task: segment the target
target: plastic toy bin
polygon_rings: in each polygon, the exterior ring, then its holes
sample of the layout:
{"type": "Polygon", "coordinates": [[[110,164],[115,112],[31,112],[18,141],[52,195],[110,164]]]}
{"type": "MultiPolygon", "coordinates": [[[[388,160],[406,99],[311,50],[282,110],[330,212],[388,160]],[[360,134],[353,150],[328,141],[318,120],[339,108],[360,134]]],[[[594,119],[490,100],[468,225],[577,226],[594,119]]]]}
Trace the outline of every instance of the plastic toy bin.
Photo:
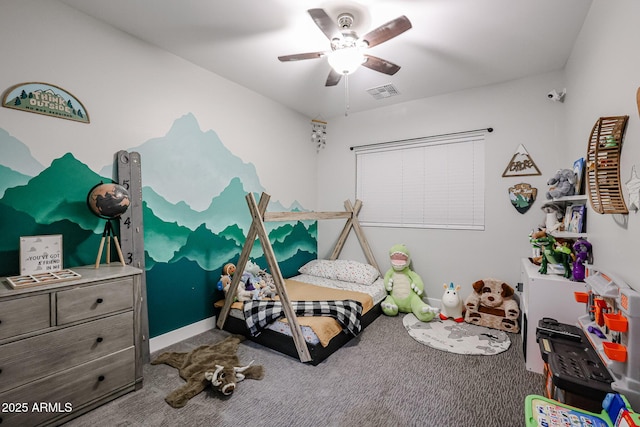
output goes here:
{"type": "Polygon", "coordinates": [[[604,352],[608,358],[614,361],[622,362],[626,362],[627,356],[627,351],[626,347],[620,344],[609,342],[602,342],[604,352]]]}
{"type": "Polygon", "coordinates": [[[610,329],[614,331],[623,332],[627,332],[628,328],[628,321],[626,317],[619,313],[604,313],[604,319],[606,326],[610,329]]]}
{"type": "Polygon", "coordinates": [[[588,303],[588,293],[584,292],[574,292],[574,297],[577,303],[588,303]]]}

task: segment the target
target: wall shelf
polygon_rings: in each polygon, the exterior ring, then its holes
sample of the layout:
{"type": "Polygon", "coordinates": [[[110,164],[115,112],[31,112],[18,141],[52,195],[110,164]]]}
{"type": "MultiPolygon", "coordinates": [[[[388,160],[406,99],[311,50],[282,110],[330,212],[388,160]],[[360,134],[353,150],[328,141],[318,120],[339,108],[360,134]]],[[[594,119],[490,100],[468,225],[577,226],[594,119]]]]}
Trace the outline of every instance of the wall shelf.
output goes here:
{"type": "MultiPolygon", "coordinates": [[[[588,199],[588,195],[584,194],[577,195],[567,196],[558,197],[553,199],[554,202],[563,203],[565,207],[568,205],[586,205],[588,199]]],[[[554,231],[550,233],[554,238],[572,239],[587,238],[588,233],[584,232],[579,233],[562,231],[554,231]]],[[[586,230],[586,218],[583,218],[583,230],[586,230]]]]}
{"type": "Polygon", "coordinates": [[[623,198],[620,180],[620,158],[624,132],[629,116],[616,116],[614,117],[600,117],[596,122],[592,130],[588,145],[587,155],[586,184],[592,208],[596,212],[602,214],[624,214],[629,213],[623,198]]]}

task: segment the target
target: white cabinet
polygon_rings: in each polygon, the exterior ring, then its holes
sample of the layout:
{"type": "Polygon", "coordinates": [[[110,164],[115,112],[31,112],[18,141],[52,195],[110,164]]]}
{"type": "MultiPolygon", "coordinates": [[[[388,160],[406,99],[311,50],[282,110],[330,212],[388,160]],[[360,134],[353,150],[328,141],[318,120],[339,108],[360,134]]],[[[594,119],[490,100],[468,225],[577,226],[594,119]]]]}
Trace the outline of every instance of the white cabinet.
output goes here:
{"type": "Polygon", "coordinates": [[[545,317],[551,317],[562,323],[577,324],[579,317],[585,314],[585,304],[577,303],[574,297],[574,292],[584,292],[586,288],[584,282],[573,282],[559,275],[550,274],[544,275],[538,272],[539,266],[535,265],[525,258],[521,260],[521,270],[522,298],[521,302],[522,322],[521,330],[524,356],[527,370],[543,374],[543,363],[536,338],[536,330],[539,320],[545,317]]]}

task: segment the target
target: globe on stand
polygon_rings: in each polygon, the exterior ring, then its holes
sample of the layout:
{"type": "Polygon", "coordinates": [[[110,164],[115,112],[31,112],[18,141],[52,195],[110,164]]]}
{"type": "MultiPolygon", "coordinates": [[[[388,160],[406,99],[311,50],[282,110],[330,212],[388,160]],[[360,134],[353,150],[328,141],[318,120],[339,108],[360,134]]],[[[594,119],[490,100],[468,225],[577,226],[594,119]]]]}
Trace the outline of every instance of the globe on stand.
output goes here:
{"type": "Polygon", "coordinates": [[[126,212],[130,204],[130,199],[128,191],[121,185],[113,183],[104,183],[100,183],[91,188],[87,196],[87,205],[92,213],[101,218],[107,220],[102,236],[98,253],[96,260],[95,268],[99,267],[105,241],[107,245],[106,262],[110,264],[110,257],[111,237],[113,236],[116,249],[121,263],[125,265],[122,253],[118,239],[114,232],[111,220],[117,219],[126,212]]]}

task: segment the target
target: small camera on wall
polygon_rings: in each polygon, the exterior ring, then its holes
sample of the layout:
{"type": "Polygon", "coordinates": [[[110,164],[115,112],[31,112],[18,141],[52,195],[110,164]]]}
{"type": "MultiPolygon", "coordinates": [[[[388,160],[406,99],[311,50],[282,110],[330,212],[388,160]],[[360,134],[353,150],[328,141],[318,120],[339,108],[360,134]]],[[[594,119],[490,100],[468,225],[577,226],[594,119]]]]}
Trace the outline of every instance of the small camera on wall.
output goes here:
{"type": "Polygon", "coordinates": [[[556,89],[552,89],[547,95],[548,98],[555,102],[564,102],[564,100],[566,93],[566,89],[564,89],[560,92],[559,93],[556,89]]]}

